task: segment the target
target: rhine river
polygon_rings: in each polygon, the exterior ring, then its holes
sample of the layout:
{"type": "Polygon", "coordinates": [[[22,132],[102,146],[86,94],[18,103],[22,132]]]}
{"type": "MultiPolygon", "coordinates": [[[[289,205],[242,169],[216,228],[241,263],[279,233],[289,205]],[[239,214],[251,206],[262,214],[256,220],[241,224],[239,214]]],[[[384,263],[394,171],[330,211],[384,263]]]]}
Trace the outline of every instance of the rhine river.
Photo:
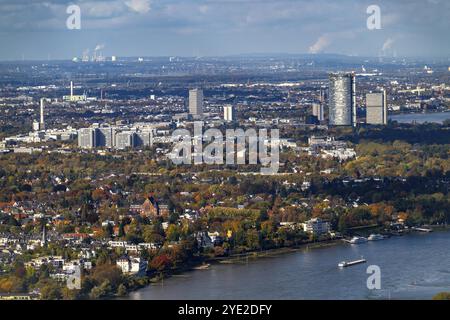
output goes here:
{"type": "Polygon", "coordinates": [[[442,124],[444,120],[449,119],[450,119],[450,112],[438,112],[434,113],[420,113],[404,114],[394,115],[389,117],[390,120],[394,120],[400,123],[413,123],[411,122],[423,123],[427,122],[438,123],[442,124]]]}
{"type": "Polygon", "coordinates": [[[301,250],[295,252],[253,259],[235,264],[213,264],[208,270],[196,270],[166,279],[161,283],[146,287],[130,294],[130,299],[299,299],[431,299],[434,294],[443,291],[450,291],[450,232],[436,231],[428,234],[413,234],[355,245],[341,243],[328,247],[301,250]],[[378,265],[381,270],[381,290],[369,290],[366,284],[368,276],[366,270],[369,265],[378,265]],[[336,265],[343,260],[356,260],[363,256],[367,263],[341,269],[336,265]]]}

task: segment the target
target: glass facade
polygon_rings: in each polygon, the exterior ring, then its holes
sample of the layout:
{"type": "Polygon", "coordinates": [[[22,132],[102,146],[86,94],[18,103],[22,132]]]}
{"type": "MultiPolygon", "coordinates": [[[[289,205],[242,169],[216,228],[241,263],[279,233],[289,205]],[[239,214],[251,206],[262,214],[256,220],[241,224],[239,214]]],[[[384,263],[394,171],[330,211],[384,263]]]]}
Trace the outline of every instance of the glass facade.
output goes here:
{"type": "Polygon", "coordinates": [[[355,91],[355,75],[352,73],[337,73],[335,74],[330,74],[329,79],[329,125],[336,126],[350,126],[356,124],[356,114],[355,91]]]}

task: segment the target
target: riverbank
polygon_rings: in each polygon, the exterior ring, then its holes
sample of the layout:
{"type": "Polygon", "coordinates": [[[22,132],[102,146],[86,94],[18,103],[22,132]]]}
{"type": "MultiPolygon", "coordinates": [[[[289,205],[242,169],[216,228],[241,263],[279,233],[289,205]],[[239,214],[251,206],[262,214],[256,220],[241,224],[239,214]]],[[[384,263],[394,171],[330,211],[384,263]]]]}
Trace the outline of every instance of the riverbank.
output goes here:
{"type": "Polygon", "coordinates": [[[285,299],[430,299],[439,292],[450,291],[450,283],[448,279],[450,259],[446,249],[450,243],[450,235],[448,229],[442,232],[438,230],[430,233],[413,232],[407,235],[379,241],[371,241],[356,245],[341,244],[339,240],[326,244],[316,243],[295,248],[282,248],[265,253],[261,252],[247,258],[243,256],[235,257],[224,264],[218,261],[207,270],[193,270],[131,293],[127,299],[155,300],[164,299],[268,299],[272,300],[285,299]],[[382,273],[382,290],[369,290],[366,285],[367,278],[366,265],[360,265],[344,269],[338,268],[337,263],[344,260],[355,260],[363,256],[369,265],[378,265],[382,273]],[[322,248],[326,250],[311,250],[322,248]]]}
{"type": "MultiPolygon", "coordinates": [[[[159,284],[163,285],[164,281],[174,277],[183,277],[189,272],[206,270],[214,268],[215,265],[244,265],[259,259],[279,257],[288,254],[300,252],[309,252],[310,250],[336,247],[340,245],[345,246],[345,242],[341,238],[322,241],[304,243],[288,247],[282,247],[265,250],[255,251],[238,254],[234,254],[229,256],[200,259],[194,262],[167,273],[161,273],[149,279],[147,285],[141,286],[130,290],[129,294],[148,286],[158,286],[159,284]]],[[[449,226],[434,225],[429,225],[425,227],[431,228],[435,231],[449,231],[449,226]]],[[[412,234],[421,234],[420,232],[411,230],[403,234],[405,237],[412,234]]],[[[391,241],[389,238],[382,241],[391,241]]],[[[352,245],[356,248],[361,245],[352,245]]]]}
{"type": "Polygon", "coordinates": [[[283,247],[264,250],[258,251],[249,252],[241,254],[236,254],[225,257],[210,258],[210,259],[205,260],[209,263],[219,263],[223,264],[232,263],[241,263],[246,261],[249,259],[255,259],[269,257],[273,257],[284,254],[297,252],[302,251],[307,251],[313,249],[323,248],[332,246],[342,244],[342,239],[333,239],[331,240],[321,241],[315,242],[305,243],[288,247],[283,247]]]}
{"type": "MultiPolygon", "coordinates": [[[[281,247],[258,251],[254,251],[238,254],[233,254],[228,256],[209,258],[200,258],[188,264],[168,272],[167,271],[149,276],[133,279],[132,277],[128,278],[128,290],[127,295],[149,286],[161,284],[166,280],[172,277],[178,277],[192,271],[201,270],[208,270],[205,265],[211,266],[217,264],[240,264],[247,263],[252,260],[275,257],[278,256],[302,251],[306,252],[310,250],[335,246],[343,243],[341,238],[328,240],[304,243],[297,245],[286,247],[281,247]]],[[[115,297],[118,298],[123,298],[127,296],[115,297]]]]}

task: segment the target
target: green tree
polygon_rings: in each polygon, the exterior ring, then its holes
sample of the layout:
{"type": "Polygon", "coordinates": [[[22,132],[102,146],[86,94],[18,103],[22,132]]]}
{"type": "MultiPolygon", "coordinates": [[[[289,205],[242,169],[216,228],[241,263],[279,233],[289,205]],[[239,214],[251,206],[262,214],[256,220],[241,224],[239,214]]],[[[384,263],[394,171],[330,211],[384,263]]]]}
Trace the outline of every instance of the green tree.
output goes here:
{"type": "Polygon", "coordinates": [[[431,299],[436,300],[450,300],[450,292],[441,292],[437,294],[431,299]]]}
{"type": "Polygon", "coordinates": [[[117,291],[117,295],[121,297],[126,296],[127,294],[127,289],[125,285],[124,284],[120,284],[118,287],[117,291]]]}

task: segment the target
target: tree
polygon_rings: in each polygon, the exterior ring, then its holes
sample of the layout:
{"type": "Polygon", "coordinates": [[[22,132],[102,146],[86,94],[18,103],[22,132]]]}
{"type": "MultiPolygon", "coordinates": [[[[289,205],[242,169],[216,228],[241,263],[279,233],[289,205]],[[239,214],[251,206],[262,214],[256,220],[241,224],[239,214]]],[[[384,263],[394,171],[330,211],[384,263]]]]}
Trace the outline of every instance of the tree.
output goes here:
{"type": "Polygon", "coordinates": [[[342,233],[345,233],[347,229],[346,216],[344,214],[340,214],[342,215],[339,218],[338,226],[338,230],[342,233]]]}
{"type": "Polygon", "coordinates": [[[103,265],[98,265],[93,271],[91,278],[93,279],[96,284],[101,284],[105,282],[106,281],[114,288],[115,288],[121,283],[122,277],[122,273],[121,271],[116,265],[112,264],[101,264],[103,265]]]}
{"type": "Polygon", "coordinates": [[[450,292],[441,292],[437,294],[431,299],[436,300],[450,300],[450,292]]]}
{"type": "Polygon", "coordinates": [[[178,241],[180,237],[180,227],[174,224],[170,224],[167,229],[166,232],[166,239],[169,241],[178,241]]]}
{"type": "Polygon", "coordinates": [[[117,295],[121,297],[126,296],[127,294],[127,289],[125,285],[124,284],[120,284],[118,287],[117,291],[117,295]]]}
{"type": "Polygon", "coordinates": [[[51,282],[47,282],[45,285],[40,288],[41,299],[44,300],[60,300],[62,297],[61,288],[55,283],[51,282]]]}
{"type": "Polygon", "coordinates": [[[99,286],[97,286],[92,289],[89,295],[90,298],[93,299],[98,299],[112,294],[112,288],[111,283],[107,280],[106,280],[99,286]]]}
{"type": "Polygon", "coordinates": [[[159,272],[161,272],[170,268],[173,264],[172,260],[170,258],[167,254],[162,254],[153,258],[149,265],[150,268],[155,270],[159,272]]]}

